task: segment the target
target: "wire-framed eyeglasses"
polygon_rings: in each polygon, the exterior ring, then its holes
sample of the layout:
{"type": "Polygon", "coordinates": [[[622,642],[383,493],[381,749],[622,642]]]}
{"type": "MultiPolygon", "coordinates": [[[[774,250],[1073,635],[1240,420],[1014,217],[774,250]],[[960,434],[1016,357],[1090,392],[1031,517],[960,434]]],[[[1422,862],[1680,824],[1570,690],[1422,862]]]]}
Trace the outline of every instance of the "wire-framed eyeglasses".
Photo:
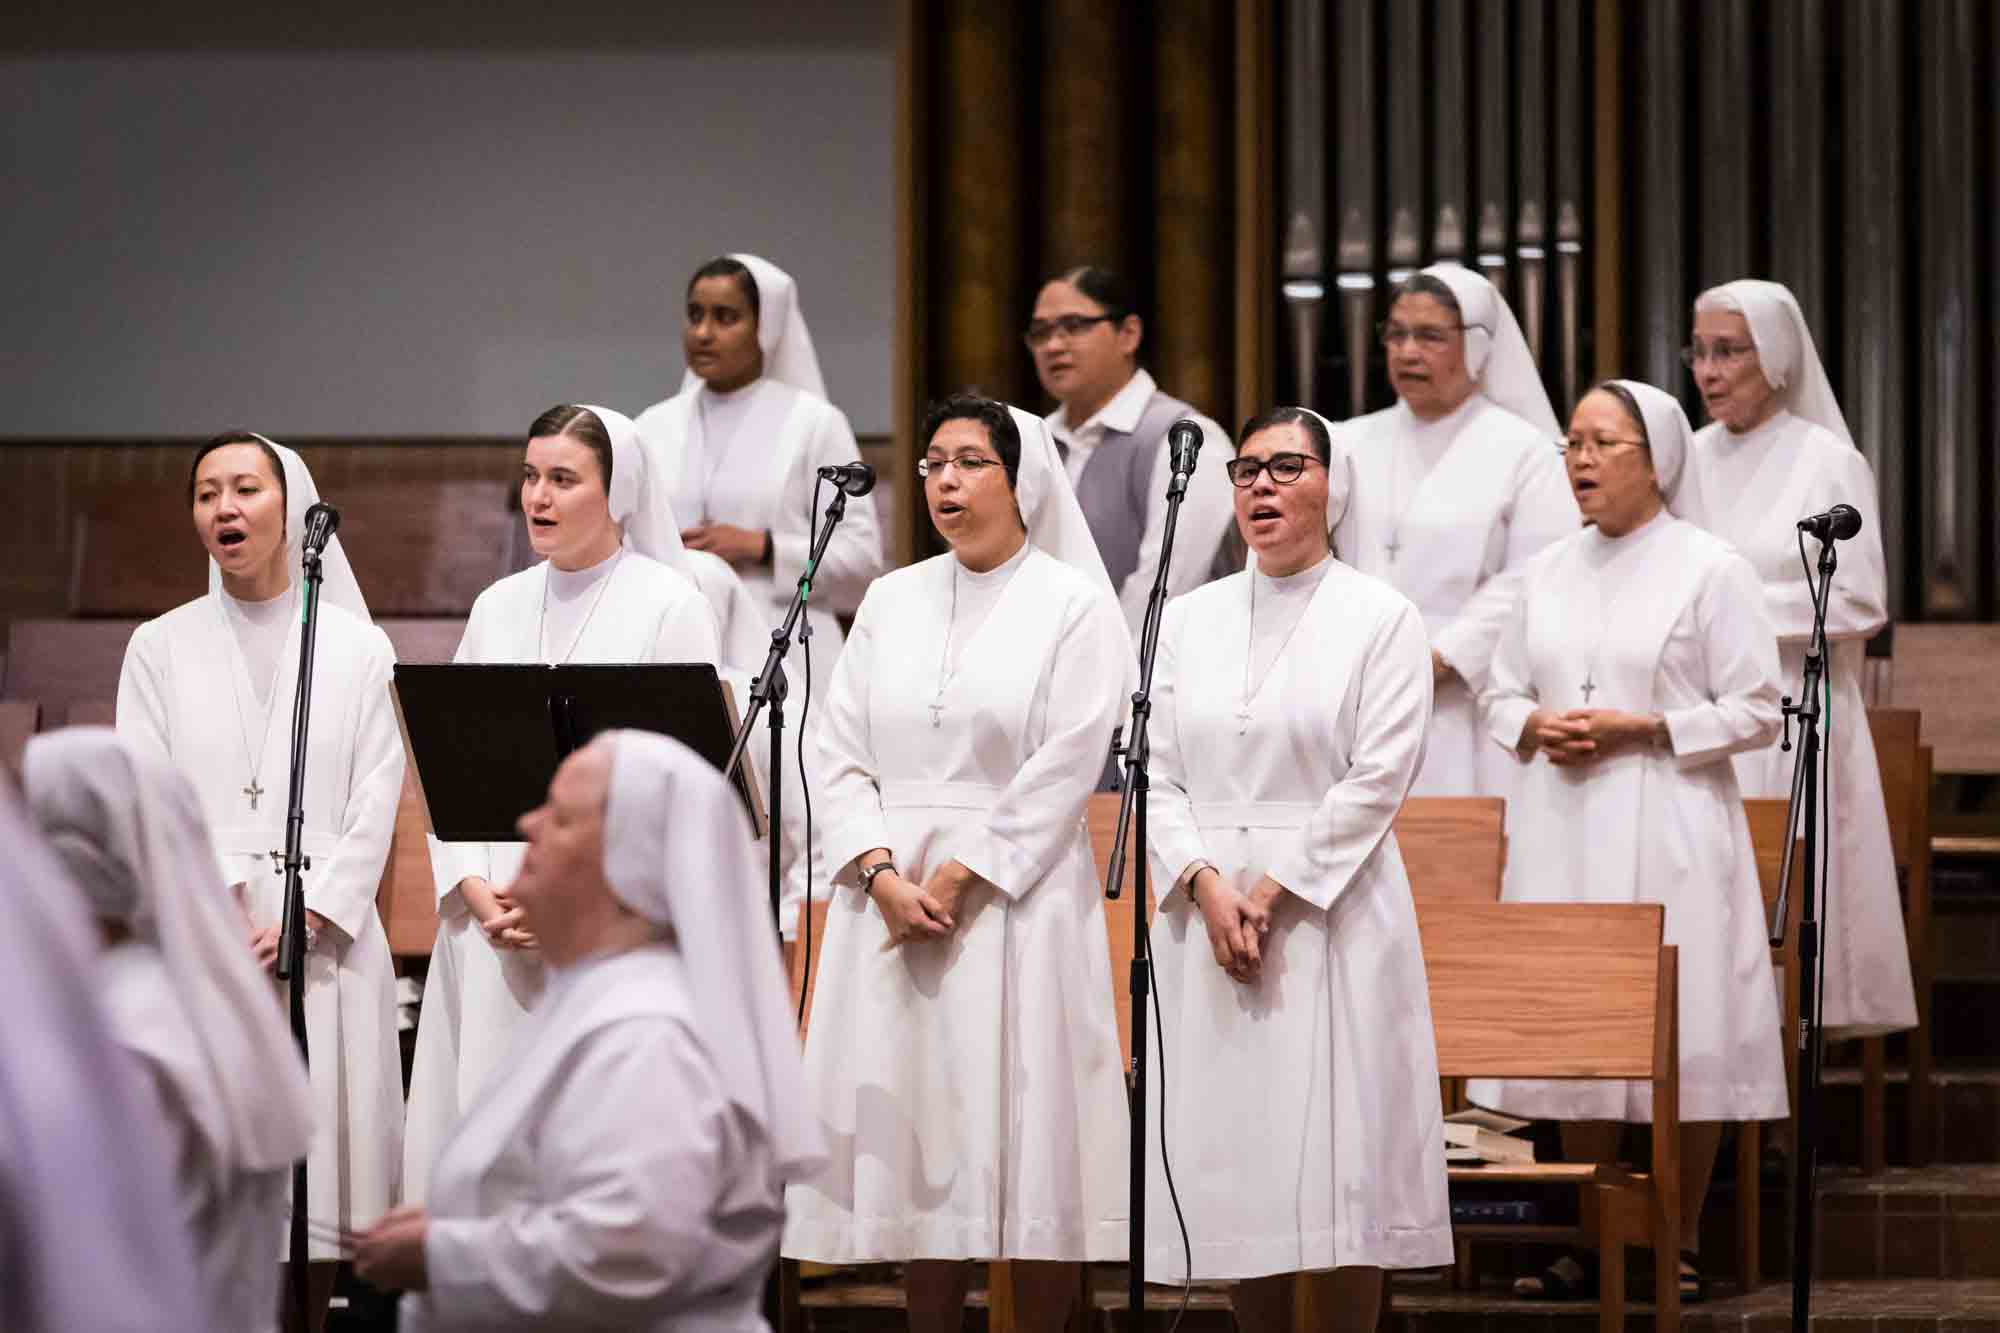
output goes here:
{"type": "Polygon", "coordinates": [[[1290,484],[1299,480],[1309,464],[1321,462],[1315,457],[1294,452],[1279,452],[1266,458],[1244,457],[1231,460],[1225,465],[1228,476],[1234,486],[1241,489],[1253,486],[1260,472],[1268,470],[1273,481],[1279,484],[1290,484]]]}
{"type": "Polygon", "coordinates": [[[977,479],[985,469],[1005,466],[1001,460],[968,453],[952,458],[937,456],[927,456],[917,461],[916,470],[920,478],[942,477],[948,469],[956,467],[964,480],[970,482],[977,479]]]}
{"type": "Polygon", "coordinates": [[[1581,458],[1587,455],[1602,457],[1621,447],[1649,448],[1647,442],[1639,439],[1611,438],[1589,439],[1567,438],[1555,442],[1555,448],[1567,459],[1581,458]]]}
{"type": "Polygon", "coordinates": [[[1097,323],[1115,323],[1119,317],[1111,314],[1091,315],[1067,314],[1049,319],[1032,321],[1022,336],[1026,345],[1032,349],[1043,347],[1059,332],[1067,340],[1075,340],[1097,323]]]}

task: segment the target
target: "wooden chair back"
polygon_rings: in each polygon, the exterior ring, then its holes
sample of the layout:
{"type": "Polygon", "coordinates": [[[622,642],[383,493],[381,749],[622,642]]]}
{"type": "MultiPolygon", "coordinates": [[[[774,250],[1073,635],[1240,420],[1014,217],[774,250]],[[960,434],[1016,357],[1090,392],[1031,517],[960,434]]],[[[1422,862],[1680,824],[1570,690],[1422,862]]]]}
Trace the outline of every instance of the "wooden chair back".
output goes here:
{"type": "Polygon", "coordinates": [[[425,957],[431,953],[438,926],[435,879],[427,841],[427,824],[414,773],[407,770],[398,803],[389,852],[375,902],[393,955],[400,957],[425,957]]]}
{"type": "Polygon", "coordinates": [[[1920,757],[1920,715],[1916,710],[1903,708],[1872,708],[1868,710],[1868,721],[1881,779],[1895,861],[1900,875],[1907,879],[1918,851],[1918,826],[1928,805],[1928,791],[1922,780],[1920,757]]]}
{"type": "Polygon", "coordinates": [[[1915,711],[1934,720],[1931,737],[1937,773],[2000,773],[2000,695],[1991,688],[1991,664],[2000,658],[2000,624],[1896,624],[1888,701],[1895,708],[1915,711]]]}
{"type": "Polygon", "coordinates": [[[0,701],[0,767],[18,775],[26,744],[39,728],[41,719],[41,707],[37,701],[16,699],[0,701]]]}
{"type": "MultiPolygon", "coordinates": [[[[1131,994],[1128,982],[1133,955],[1133,887],[1136,875],[1133,858],[1128,853],[1120,896],[1104,902],[1108,949],[1111,962],[1110,975],[1122,1057],[1129,1068],[1131,1053],[1131,994]]],[[[1088,800],[1086,819],[1093,851],[1097,883],[1101,889],[1107,881],[1120,804],[1119,792],[1095,792],[1088,800]]],[[[1148,913],[1156,905],[1160,887],[1149,878],[1148,913]]]]}
{"type": "Polygon", "coordinates": [[[1673,981],[1663,948],[1664,907],[1654,904],[1502,903],[1438,903],[1425,913],[1420,925],[1441,1076],[1451,1077],[1633,1079],[1677,1082],[1668,991],[1673,981]]]}
{"type": "Polygon", "coordinates": [[[1431,903],[1444,901],[1497,902],[1501,896],[1506,850],[1504,827],[1505,801],[1496,797],[1410,797],[1395,819],[1394,831],[1419,911],[1431,903]]]}
{"type": "Polygon", "coordinates": [[[126,646],[138,622],[134,620],[23,619],[14,620],[10,626],[3,694],[9,697],[36,699],[44,706],[46,724],[67,719],[72,704],[82,700],[113,700],[116,696],[126,646]]]}
{"type": "Polygon", "coordinates": [[[798,1013],[802,995],[804,1002],[803,1015],[800,1025],[800,1039],[803,1046],[810,1020],[813,995],[823,947],[828,909],[828,903],[816,893],[811,906],[810,960],[806,955],[806,937],[802,931],[786,944],[786,960],[793,1010],[798,1013]]]}

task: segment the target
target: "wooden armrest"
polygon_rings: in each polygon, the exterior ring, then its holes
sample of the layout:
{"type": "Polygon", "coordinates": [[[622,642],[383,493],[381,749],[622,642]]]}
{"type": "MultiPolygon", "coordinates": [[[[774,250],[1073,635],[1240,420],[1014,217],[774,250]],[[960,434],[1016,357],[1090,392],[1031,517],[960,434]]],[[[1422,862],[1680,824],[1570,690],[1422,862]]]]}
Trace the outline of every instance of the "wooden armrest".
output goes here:
{"type": "Polygon", "coordinates": [[[1571,1185],[1600,1184],[1624,1186],[1640,1182],[1646,1178],[1616,1164],[1602,1163],[1536,1163],[1502,1163],[1475,1165],[1453,1165],[1448,1168],[1448,1183],[1487,1183],[1571,1185]]]}
{"type": "Polygon", "coordinates": [[[1985,858],[2000,858],[2000,836],[1951,836],[1939,835],[1932,838],[1931,847],[1935,855],[1967,856],[1985,858]]]}

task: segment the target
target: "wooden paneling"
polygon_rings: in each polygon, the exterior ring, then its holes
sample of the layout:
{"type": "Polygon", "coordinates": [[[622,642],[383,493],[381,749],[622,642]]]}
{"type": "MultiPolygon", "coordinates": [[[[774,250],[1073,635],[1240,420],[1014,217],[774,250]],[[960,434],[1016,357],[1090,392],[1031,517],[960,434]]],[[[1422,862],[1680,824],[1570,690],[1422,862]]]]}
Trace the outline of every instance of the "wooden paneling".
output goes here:
{"type": "Polygon", "coordinates": [[[1231,156],[1226,117],[1229,101],[1213,76],[1216,50],[1226,46],[1228,9],[1218,0],[1175,0],[1154,11],[1156,103],[1154,233],[1156,256],[1156,317],[1146,332],[1156,377],[1178,397],[1199,406],[1231,430],[1238,419],[1230,373],[1231,325],[1228,280],[1231,268],[1230,211],[1217,206],[1217,185],[1231,156]]]}
{"type": "Polygon", "coordinates": [[[1900,625],[1896,629],[1889,701],[1893,707],[1920,711],[1925,741],[1934,748],[1936,769],[1940,774],[2000,773],[2000,697],[1993,689],[1994,664],[2000,661],[2000,625],[1900,625]]]}
{"type": "Polygon", "coordinates": [[[1116,0],[1045,0],[1042,22],[1040,115],[1043,165],[1040,252],[1042,263],[1036,279],[1082,264],[1099,263],[1124,272],[1127,267],[1124,193],[1129,172],[1116,169],[1124,150],[1121,119],[1127,107],[1127,62],[1121,58],[1121,4],[1116,0]]]}

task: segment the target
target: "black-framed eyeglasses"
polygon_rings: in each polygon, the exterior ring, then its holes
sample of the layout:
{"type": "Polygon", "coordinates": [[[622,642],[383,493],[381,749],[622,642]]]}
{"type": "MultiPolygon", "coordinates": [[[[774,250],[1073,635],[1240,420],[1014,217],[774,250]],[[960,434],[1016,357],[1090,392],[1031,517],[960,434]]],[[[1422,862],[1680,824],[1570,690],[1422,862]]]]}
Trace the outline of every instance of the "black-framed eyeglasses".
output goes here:
{"type": "Polygon", "coordinates": [[[1030,349],[1046,345],[1058,332],[1068,339],[1076,339],[1097,323],[1116,322],[1119,317],[1112,314],[1090,315],[1068,314],[1059,317],[1031,322],[1024,334],[1024,341],[1030,349]]]}
{"type": "Polygon", "coordinates": [[[957,468],[964,479],[969,482],[977,478],[984,469],[1004,466],[1003,461],[974,454],[964,454],[954,458],[924,457],[917,462],[916,470],[920,478],[928,479],[934,475],[942,477],[948,468],[957,468]]]}
{"type": "Polygon", "coordinates": [[[1460,332],[1469,327],[1464,324],[1407,326],[1397,322],[1384,320],[1375,327],[1378,340],[1384,348],[1392,348],[1404,342],[1414,340],[1423,350],[1437,350],[1447,345],[1453,332],[1460,332]]]}
{"type": "Polygon", "coordinates": [[[1309,464],[1320,462],[1316,457],[1292,452],[1280,452],[1266,458],[1244,457],[1231,460],[1224,466],[1232,483],[1238,489],[1252,487],[1261,471],[1268,470],[1274,483],[1291,484],[1300,479],[1309,464]]]}

